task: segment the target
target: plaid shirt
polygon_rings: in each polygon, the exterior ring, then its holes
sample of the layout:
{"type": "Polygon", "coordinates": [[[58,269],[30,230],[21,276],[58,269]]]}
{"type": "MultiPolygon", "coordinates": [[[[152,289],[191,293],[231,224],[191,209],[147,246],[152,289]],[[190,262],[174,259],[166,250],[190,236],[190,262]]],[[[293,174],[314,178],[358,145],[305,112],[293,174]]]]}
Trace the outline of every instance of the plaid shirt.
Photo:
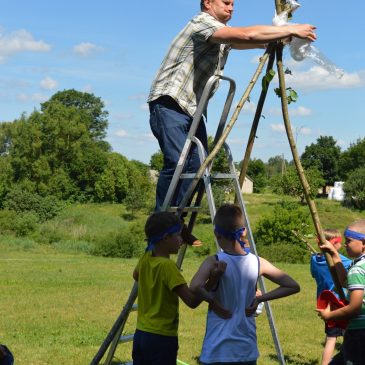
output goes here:
{"type": "Polygon", "coordinates": [[[230,47],[229,45],[221,45],[208,42],[211,35],[219,29],[226,26],[207,13],[202,12],[189,21],[189,22],[175,38],[170,47],[167,54],[164,59],[153,83],[151,89],[147,102],[151,102],[161,96],[168,95],[174,99],[186,113],[193,117],[205,86],[209,78],[215,73],[221,73],[227,58],[230,47]]]}

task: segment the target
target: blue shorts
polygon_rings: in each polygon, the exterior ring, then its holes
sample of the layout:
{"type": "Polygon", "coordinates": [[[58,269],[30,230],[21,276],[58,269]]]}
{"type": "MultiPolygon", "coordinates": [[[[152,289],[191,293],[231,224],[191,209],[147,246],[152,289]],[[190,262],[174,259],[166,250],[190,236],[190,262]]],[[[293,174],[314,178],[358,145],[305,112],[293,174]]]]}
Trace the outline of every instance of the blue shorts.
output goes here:
{"type": "Polygon", "coordinates": [[[5,357],[6,358],[0,359],[0,365],[13,365],[14,363],[14,359],[12,354],[8,348],[4,345],[0,345],[5,351],[6,354],[5,357]]]}
{"type": "Polygon", "coordinates": [[[336,327],[328,327],[326,324],[325,326],[325,332],[328,338],[329,337],[338,337],[343,336],[344,332],[344,330],[340,328],[336,327]]]}
{"type": "Polygon", "coordinates": [[[134,335],[132,355],[133,359],[133,365],[176,365],[178,348],[178,340],[177,336],[168,336],[160,335],[143,331],[137,329],[134,335]]]}

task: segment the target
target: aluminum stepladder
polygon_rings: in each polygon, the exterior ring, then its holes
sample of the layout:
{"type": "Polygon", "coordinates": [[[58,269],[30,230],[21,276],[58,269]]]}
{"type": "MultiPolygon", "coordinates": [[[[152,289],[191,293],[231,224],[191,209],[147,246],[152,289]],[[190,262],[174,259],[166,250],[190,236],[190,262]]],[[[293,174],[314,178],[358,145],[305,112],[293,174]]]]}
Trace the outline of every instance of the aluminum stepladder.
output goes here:
{"type": "MultiPolygon", "coordinates": [[[[205,191],[209,210],[212,222],[216,211],[212,188],[212,180],[219,179],[228,179],[232,181],[235,192],[236,200],[237,204],[241,207],[248,233],[247,237],[250,245],[251,251],[257,256],[257,252],[241,190],[239,181],[229,146],[225,142],[223,145],[227,157],[230,173],[210,173],[211,165],[206,168],[196,189],[193,194],[195,198],[194,204],[191,203],[193,196],[185,196],[180,205],[175,207],[170,205],[179,184],[183,179],[193,179],[196,174],[183,172],[188,154],[193,142],[197,146],[201,165],[208,155],[201,141],[195,135],[197,128],[206,109],[213,89],[222,81],[226,81],[230,84],[223,110],[214,140],[216,142],[221,137],[232,103],[235,91],[235,82],[231,79],[215,73],[208,81],[204,89],[190,128],[187,138],[178,162],[161,210],[171,211],[180,216],[184,213],[191,213],[187,228],[192,231],[200,206],[205,191]]],[[[116,349],[119,344],[128,342],[133,340],[133,334],[123,335],[122,334],[130,313],[137,308],[135,302],[137,297],[138,287],[137,283],[135,282],[128,299],[123,309],[90,365],[95,365],[99,364],[109,347],[109,350],[104,365],[116,364],[113,360],[116,349]]],[[[276,350],[279,364],[285,364],[285,362],[275,326],[273,315],[269,302],[265,302],[265,308],[276,350]]],[[[181,269],[187,246],[183,245],[179,252],[177,259],[177,266],[181,269]]],[[[259,282],[259,286],[262,292],[266,293],[264,280],[260,277],[259,282]]],[[[134,364],[131,362],[121,364],[129,365],[134,364]]]]}

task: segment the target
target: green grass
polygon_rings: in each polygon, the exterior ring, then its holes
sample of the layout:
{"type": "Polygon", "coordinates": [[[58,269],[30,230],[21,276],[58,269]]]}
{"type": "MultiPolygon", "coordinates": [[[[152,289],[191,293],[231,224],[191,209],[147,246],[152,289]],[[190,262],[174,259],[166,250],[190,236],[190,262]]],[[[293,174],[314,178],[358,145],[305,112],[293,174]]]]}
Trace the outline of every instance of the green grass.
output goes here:
{"type": "MultiPolygon", "coordinates": [[[[0,322],[0,339],[14,351],[17,365],[74,364],[88,364],[94,356],[120,312],[127,299],[133,283],[131,275],[136,259],[127,260],[93,257],[82,254],[65,254],[49,250],[18,251],[12,250],[8,251],[5,245],[1,243],[0,273],[1,279],[0,322]]],[[[273,311],[282,348],[289,364],[299,364],[306,365],[318,363],[322,349],[323,333],[323,325],[314,312],[315,300],[315,287],[307,265],[283,265],[277,265],[288,272],[301,284],[302,290],[298,295],[272,302],[273,311]]],[[[179,359],[190,364],[196,364],[205,330],[206,304],[201,305],[197,310],[192,310],[181,304],[180,315],[180,342],[179,359]]],[[[275,350],[265,314],[261,314],[257,321],[259,344],[261,355],[259,364],[276,364],[275,350]]],[[[201,261],[196,258],[187,258],[183,265],[183,274],[188,281],[197,269],[201,261]]],[[[119,360],[130,360],[131,344],[120,344],[116,354],[119,360]]],[[[133,332],[135,324],[135,313],[131,313],[125,332],[133,332]]]]}
{"type": "MultiPolygon", "coordinates": [[[[86,254],[94,243],[109,234],[117,233],[131,223],[124,219],[126,210],[120,204],[90,204],[70,206],[54,219],[40,226],[39,230],[28,237],[0,236],[0,294],[0,341],[9,346],[14,353],[17,365],[73,364],[77,365],[90,363],[128,298],[133,282],[131,275],[137,259],[118,259],[95,257],[86,254]]],[[[302,290],[298,295],[272,302],[272,306],[280,341],[288,364],[308,365],[317,364],[321,355],[324,336],[323,324],[315,314],[315,284],[309,273],[308,265],[277,264],[300,282],[302,290]]],[[[194,311],[181,304],[180,313],[180,342],[179,359],[191,365],[196,363],[204,334],[206,308],[204,304],[194,311]]],[[[342,229],[353,220],[365,217],[365,212],[352,211],[343,207],[336,201],[320,200],[316,202],[323,227],[334,227],[342,229]]],[[[280,197],[270,194],[253,194],[244,196],[251,224],[255,225],[262,215],[274,210],[280,197]]],[[[261,354],[259,365],[276,364],[276,354],[265,313],[257,319],[259,349],[261,354]]],[[[204,247],[198,250],[189,248],[183,266],[183,275],[189,281],[203,259],[193,253],[207,251],[204,247]]],[[[194,231],[205,243],[210,242],[211,253],[215,252],[211,223],[199,223],[194,231]]],[[[121,360],[130,360],[131,343],[118,346],[117,357],[121,360]]],[[[136,314],[132,313],[126,327],[126,332],[133,332],[136,314]]],[[[137,218],[143,223],[145,216],[141,215],[137,218]]]]}

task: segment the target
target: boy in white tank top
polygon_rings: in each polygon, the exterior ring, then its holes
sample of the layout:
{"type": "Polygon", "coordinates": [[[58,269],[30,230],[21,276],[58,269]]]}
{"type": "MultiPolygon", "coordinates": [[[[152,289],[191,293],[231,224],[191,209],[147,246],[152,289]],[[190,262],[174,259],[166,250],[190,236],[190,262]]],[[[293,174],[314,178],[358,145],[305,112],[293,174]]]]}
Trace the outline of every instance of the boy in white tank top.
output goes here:
{"type": "Polygon", "coordinates": [[[244,250],[244,219],[240,207],[232,204],[225,204],[219,208],[214,219],[215,228],[214,232],[218,243],[222,250],[216,255],[208,257],[202,264],[191,281],[190,288],[197,293],[204,291],[204,286],[211,274],[217,266],[217,261],[226,263],[225,271],[219,280],[214,294],[215,298],[228,310],[232,313],[232,317],[228,319],[223,319],[211,309],[208,309],[206,330],[200,358],[201,364],[211,364],[217,365],[222,364],[255,365],[259,354],[257,346],[256,329],[254,314],[259,303],[280,298],[299,292],[300,287],[291,277],[264,259],[244,250]],[[256,296],[256,290],[257,280],[260,275],[279,285],[276,289],[264,294],[256,296]]]}

